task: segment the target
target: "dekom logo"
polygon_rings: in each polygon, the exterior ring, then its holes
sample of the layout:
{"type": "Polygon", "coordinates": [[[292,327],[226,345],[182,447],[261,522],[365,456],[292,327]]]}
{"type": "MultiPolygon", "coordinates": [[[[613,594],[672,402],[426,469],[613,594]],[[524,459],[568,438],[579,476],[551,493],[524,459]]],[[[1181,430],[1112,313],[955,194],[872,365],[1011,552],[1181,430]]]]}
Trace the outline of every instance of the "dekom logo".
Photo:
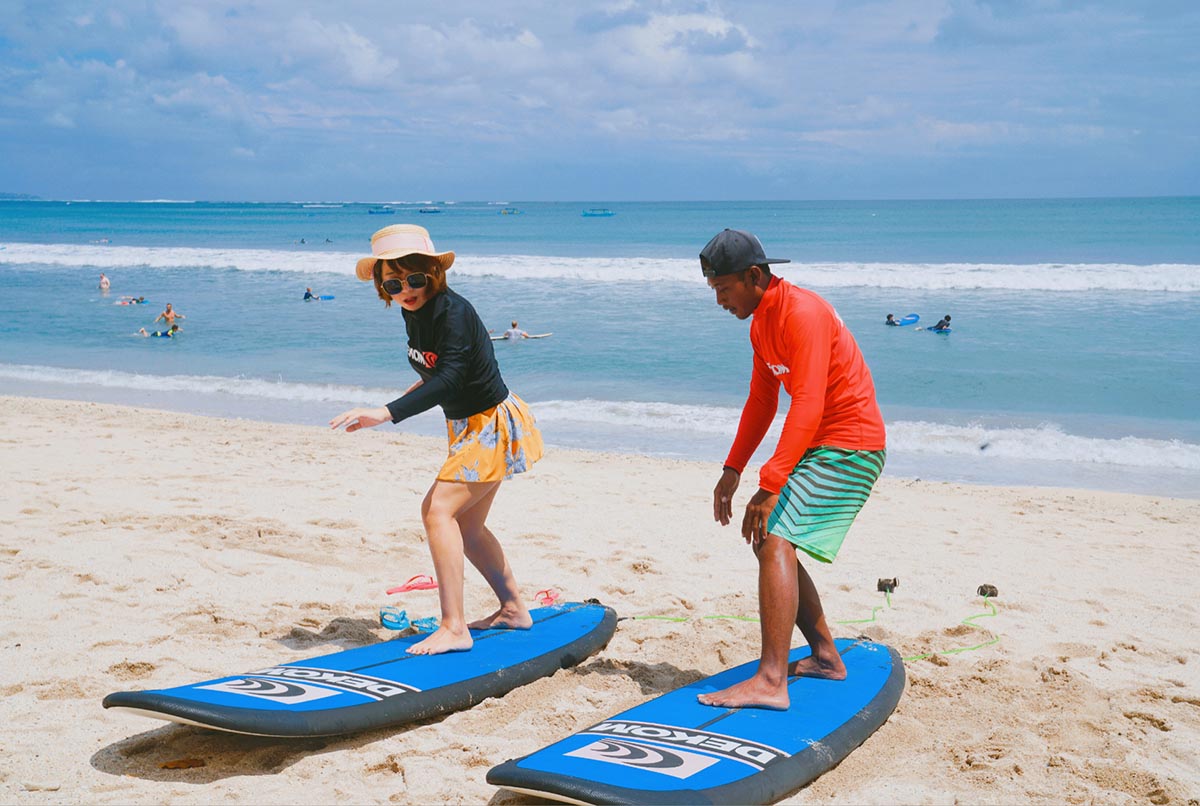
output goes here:
{"type": "Polygon", "coordinates": [[[640,742],[608,738],[601,738],[564,755],[625,766],[666,775],[680,779],[685,779],[719,762],[717,757],[698,753],[666,748],[640,742]]]}
{"type": "Polygon", "coordinates": [[[419,690],[403,683],[343,672],[313,668],[293,666],[276,666],[252,674],[256,677],[283,678],[294,680],[302,680],[335,689],[360,694],[372,699],[379,700],[419,690]]]}
{"type": "Polygon", "coordinates": [[[613,735],[647,740],[651,742],[676,746],[682,745],[692,747],[720,757],[746,764],[761,769],[778,758],[790,756],[786,752],[766,745],[719,734],[651,723],[608,721],[588,729],[585,733],[613,735]]]}

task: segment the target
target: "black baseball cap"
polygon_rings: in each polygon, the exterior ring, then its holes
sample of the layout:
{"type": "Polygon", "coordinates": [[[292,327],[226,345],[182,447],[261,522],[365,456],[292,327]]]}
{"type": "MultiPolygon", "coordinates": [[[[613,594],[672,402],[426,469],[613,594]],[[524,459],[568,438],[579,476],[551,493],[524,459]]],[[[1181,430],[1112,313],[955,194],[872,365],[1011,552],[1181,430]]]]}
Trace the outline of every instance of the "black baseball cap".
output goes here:
{"type": "Polygon", "coordinates": [[[726,228],[711,239],[699,255],[703,275],[708,278],[741,272],[753,265],[761,265],[791,262],[789,259],[774,259],[765,257],[763,248],[758,238],[748,232],[726,228]]]}

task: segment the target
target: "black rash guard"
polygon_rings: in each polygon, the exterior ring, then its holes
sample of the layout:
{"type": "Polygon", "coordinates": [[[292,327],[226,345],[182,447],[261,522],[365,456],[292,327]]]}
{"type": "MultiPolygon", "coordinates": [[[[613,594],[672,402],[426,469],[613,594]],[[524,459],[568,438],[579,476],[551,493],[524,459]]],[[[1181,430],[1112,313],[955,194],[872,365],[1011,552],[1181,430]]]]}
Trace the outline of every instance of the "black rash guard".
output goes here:
{"type": "Polygon", "coordinates": [[[423,380],[422,386],[386,405],[394,424],[441,404],[447,419],[461,419],[492,408],[506,399],[509,393],[499,371],[489,333],[475,310],[466,299],[447,288],[414,312],[402,309],[408,337],[408,355],[410,363],[423,380]]]}

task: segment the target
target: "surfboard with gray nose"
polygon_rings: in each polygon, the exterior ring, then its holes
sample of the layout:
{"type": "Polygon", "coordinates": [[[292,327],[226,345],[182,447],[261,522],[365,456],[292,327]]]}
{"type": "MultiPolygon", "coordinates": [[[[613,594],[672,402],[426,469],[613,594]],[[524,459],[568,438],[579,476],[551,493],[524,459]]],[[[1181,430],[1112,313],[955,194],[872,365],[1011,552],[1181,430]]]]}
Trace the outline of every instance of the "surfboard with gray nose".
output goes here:
{"type": "Polygon", "coordinates": [[[426,636],[417,634],[306,660],[290,661],[248,672],[168,689],[118,692],[106,696],[102,706],[150,717],[237,733],[276,737],[305,737],[346,734],[407,723],[466,708],[577,664],[606,645],[616,629],[615,611],[598,603],[563,603],[531,610],[534,624],[531,630],[473,630],[474,646],[470,651],[433,655],[408,655],[406,649],[426,636]]]}
{"type": "MultiPolygon", "coordinates": [[[[868,640],[836,640],[849,674],[843,682],[796,676],[789,681],[790,708],[786,711],[717,708],[697,703],[696,695],[716,691],[751,677],[757,666],[757,660],[683,687],[610,718],[533,753],[495,767],[487,774],[487,782],[518,792],[570,803],[597,804],[766,804],[780,800],[835,766],[885,722],[900,700],[906,677],[900,656],[889,647],[868,640]]],[[[808,648],[792,650],[791,661],[808,656],[808,648]]]]}

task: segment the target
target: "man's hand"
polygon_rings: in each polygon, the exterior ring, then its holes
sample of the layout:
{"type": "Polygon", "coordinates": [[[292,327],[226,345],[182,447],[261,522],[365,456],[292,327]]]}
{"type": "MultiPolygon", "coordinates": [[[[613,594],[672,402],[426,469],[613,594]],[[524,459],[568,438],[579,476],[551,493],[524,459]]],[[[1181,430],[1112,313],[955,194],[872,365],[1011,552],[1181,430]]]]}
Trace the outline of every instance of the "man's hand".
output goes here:
{"type": "Polygon", "coordinates": [[[740,482],[740,474],[731,468],[725,468],[722,475],[713,492],[713,505],[714,519],[724,525],[728,525],[732,519],[732,500],[740,482]]]}
{"type": "Polygon", "coordinates": [[[747,543],[751,544],[756,548],[764,541],[767,534],[767,522],[778,501],[779,495],[760,488],[755,493],[747,504],[742,526],[742,534],[747,543]]]}

